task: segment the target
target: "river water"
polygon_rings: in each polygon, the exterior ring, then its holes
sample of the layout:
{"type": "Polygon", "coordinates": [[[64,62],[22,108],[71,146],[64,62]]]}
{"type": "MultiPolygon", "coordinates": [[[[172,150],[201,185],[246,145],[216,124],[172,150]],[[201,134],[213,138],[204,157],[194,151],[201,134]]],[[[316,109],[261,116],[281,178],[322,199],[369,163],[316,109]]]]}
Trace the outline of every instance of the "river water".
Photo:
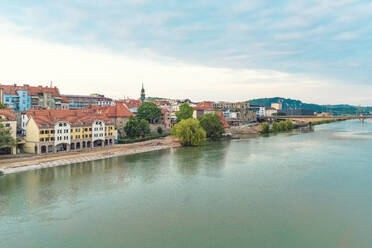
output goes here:
{"type": "Polygon", "coordinates": [[[255,248],[268,247],[299,248],[312,247],[372,247],[372,122],[347,121],[318,126],[310,133],[281,134],[263,138],[214,143],[200,148],[185,148],[134,155],[15,174],[0,177],[0,248],[54,247],[126,247],[155,248],[176,247],[251,247],[255,248]]]}

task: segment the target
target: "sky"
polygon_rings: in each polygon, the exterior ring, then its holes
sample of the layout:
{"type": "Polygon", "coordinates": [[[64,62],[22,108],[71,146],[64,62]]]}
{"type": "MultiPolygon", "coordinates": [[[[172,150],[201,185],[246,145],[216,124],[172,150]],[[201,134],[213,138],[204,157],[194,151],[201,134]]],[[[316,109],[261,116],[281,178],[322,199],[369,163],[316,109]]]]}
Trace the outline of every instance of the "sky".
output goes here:
{"type": "Polygon", "coordinates": [[[255,98],[280,96],[319,104],[335,104],[372,105],[372,2],[368,0],[244,0],[217,1],[213,0],[107,0],[103,1],[91,0],[21,0],[2,2],[0,10],[0,84],[18,84],[49,85],[51,81],[65,94],[80,94],[101,93],[114,98],[138,98],[142,82],[149,96],[177,98],[190,98],[195,101],[212,100],[240,101],[255,98]]]}

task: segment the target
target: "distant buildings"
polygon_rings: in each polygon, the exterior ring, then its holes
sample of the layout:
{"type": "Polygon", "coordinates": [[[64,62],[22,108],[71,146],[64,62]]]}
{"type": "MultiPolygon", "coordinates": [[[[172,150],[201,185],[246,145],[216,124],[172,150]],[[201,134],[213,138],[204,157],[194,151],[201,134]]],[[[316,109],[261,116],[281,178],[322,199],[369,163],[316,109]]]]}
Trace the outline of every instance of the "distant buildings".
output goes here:
{"type": "Polygon", "coordinates": [[[19,86],[15,84],[13,85],[4,85],[0,84],[0,103],[4,104],[8,108],[18,112],[26,111],[30,109],[62,109],[62,98],[59,92],[58,88],[54,87],[33,86],[27,85],[19,86]]]}
{"type": "MultiPolygon", "coordinates": [[[[10,128],[11,135],[14,139],[18,138],[16,137],[17,129],[17,124],[16,117],[12,110],[8,109],[0,109],[0,120],[3,125],[7,128],[10,128]]],[[[0,154],[10,154],[8,153],[15,154],[16,152],[16,147],[7,147],[3,148],[0,148],[0,154]]]]}
{"type": "Polygon", "coordinates": [[[281,112],[283,115],[290,116],[314,116],[314,110],[308,109],[287,109],[285,110],[281,110],[278,114],[278,116],[281,112]]]}
{"type": "Polygon", "coordinates": [[[280,102],[276,103],[271,103],[271,108],[275,109],[279,111],[282,110],[282,103],[280,102]]]}
{"type": "Polygon", "coordinates": [[[113,99],[109,98],[108,98],[103,95],[95,94],[93,94],[88,96],[82,95],[64,95],[64,96],[67,101],[69,105],[69,109],[82,109],[88,106],[110,106],[114,105],[113,99]]]}
{"type": "Polygon", "coordinates": [[[266,107],[265,110],[265,116],[268,117],[275,116],[278,112],[278,110],[274,108],[270,107],[266,107]]]}

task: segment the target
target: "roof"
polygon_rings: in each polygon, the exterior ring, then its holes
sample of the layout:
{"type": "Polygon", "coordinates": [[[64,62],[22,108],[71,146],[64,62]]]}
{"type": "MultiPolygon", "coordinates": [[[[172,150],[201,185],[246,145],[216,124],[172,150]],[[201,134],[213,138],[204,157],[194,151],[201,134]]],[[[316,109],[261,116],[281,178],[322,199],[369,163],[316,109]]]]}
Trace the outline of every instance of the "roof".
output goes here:
{"type": "Polygon", "coordinates": [[[126,105],[122,104],[117,104],[117,105],[105,107],[101,107],[104,114],[109,117],[112,118],[123,117],[127,117],[134,116],[134,114],[130,111],[126,105]]]}
{"type": "Polygon", "coordinates": [[[277,109],[270,107],[266,107],[265,110],[277,110],[277,109]]]}
{"type": "Polygon", "coordinates": [[[7,121],[16,121],[16,117],[13,111],[9,109],[0,109],[0,116],[2,116],[2,118],[0,119],[7,121]]]}
{"type": "Polygon", "coordinates": [[[105,101],[112,101],[112,99],[104,96],[94,95],[63,95],[69,100],[88,100],[105,101]]]}
{"type": "Polygon", "coordinates": [[[222,124],[223,122],[224,128],[230,128],[230,126],[224,116],[222,112],[218,111],[216,113],[221,119],[222,124]]]}
{"type": "Polygon", "coordinates": [[[137,108],[141,106],[142,104],[143,103],[139,100],[131,99],[128,99],[124,100],[118,100],[114,102],[118,105],[119,104],[124,104],[129,108],[137,108]]]}
{"type": "Polygon", "coordinates": [[[17,91],[24,90],[26,90],[30,96],[35,96],[39,94],[40,93],[49,93],[55,97],[61,97],[58,88],[54,87],[42,86],[31,86],[26,84],[22,86],[14,84],[12,85],[0,85],[0,89],[2,89],[4,94],[13,95],[17,95],[17,91]]]}
{"type": "Polygon", "coordinates": [[[213,106],[213,102],[209,102],[205,101],[206,102],[202,102],[198,103],[196,107],[193,108],[196,110],[214,110],[213,106]]]}
{"type": "Polygon", "coordinates": [[[162,115],[163,114],[170,112],[165,108],[162,108],[161,111],[162,115]]]}
{"type": "Polygon", "coordinates": [[[163,106],[165,105],[169,106],[171,105],[169,101],[167,100],[150,100],[149,102],[153,103],[159,106],[163,106]]]}
{"type": "Polygon", "coordinates": [[[78,109],[80,110],[58,110],[52,109],[54,110],[29,110],[26,112],[27,116],[31,117],[35,120],[36,124],[40,127],[53,127],[56,123],[61,121],[68,122],[73,126],[83,126],[92,124],[95,120],[101,120],[108,124],[114,123],[106,115],[99,112],[94,112],[78,109]]]}

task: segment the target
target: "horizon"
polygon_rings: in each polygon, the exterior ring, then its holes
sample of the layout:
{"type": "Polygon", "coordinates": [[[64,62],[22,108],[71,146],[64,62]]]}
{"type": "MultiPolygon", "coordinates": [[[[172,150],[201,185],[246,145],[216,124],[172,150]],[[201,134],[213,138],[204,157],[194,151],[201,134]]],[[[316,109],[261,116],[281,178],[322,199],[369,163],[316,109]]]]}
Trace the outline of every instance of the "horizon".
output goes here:
{"type": "Polygon", "coordinates": [[[87,1],[45,2],[39,0],[3,3],[0,20],[0,66],[3,71],[0,77],[1,84],[23,84],[38,85],[42,82],[53,82],[63,94],[77,94],[88,95],[95,92],[112,98],[137,97],[142,83],[144,83],[147,95],[169,98],[222,101],[239,101],[280,96],[290,99],[298,99],[305,103],[328,105],[346,104],[356,106],[372,106],[372,86],[369,79],[372,75],[371,46],[372,36],[371,19],[372,3],[365,0],[322,1],[318,0],[283,1],[245,1],[233,0],[228,5],[209,1],[171,2],[142,0],[138,1],[87,1]]]}

